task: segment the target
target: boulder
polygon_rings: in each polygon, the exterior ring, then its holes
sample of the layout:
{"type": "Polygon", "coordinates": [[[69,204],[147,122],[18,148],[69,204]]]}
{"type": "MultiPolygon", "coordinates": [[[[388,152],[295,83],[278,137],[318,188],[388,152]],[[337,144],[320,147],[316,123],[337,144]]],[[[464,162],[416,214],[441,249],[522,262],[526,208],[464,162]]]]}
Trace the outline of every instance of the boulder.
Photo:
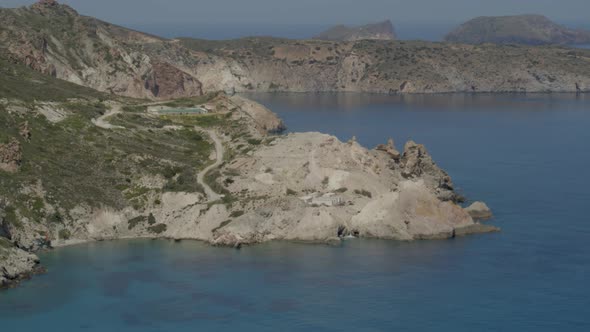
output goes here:
{"type": "Polygon", "coordinates": [[[479,202],[475,202],[465,209],[466,212],[475,220],[484,220],[489,219],[493,217],[493,215],[490,209],[485,203],[481,202],[477,201],[479,202]]]}

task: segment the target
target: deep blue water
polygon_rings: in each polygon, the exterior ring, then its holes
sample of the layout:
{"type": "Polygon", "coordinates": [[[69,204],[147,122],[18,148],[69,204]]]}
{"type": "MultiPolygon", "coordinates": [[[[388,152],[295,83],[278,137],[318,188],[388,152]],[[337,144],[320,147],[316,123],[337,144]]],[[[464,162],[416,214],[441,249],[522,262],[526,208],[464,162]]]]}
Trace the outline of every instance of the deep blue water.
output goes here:
{"type": "Polygon", "coordinates": [[[468,198],[485,200],[497,214],[492,223],[502,227],[502,233],[447,240],[406,243],[371,240],[350,240],[341,247],[276,243],[240,249],[214,248],[197,242],[139,241],[105,242],[60,249],[41,256],[49,272],[0,295],[0,325],[3,330],[33,331],[50,328],[65,331],[218,331],[226,330],[263,331],[340,331],[344,330],[381,331],[590,331],[590,221],[587,213],[590,200],[590,95],[452,95],[399,97],[374,95],[258,94],[253,97],[280,114],[293,132],[315,130],[334,134],[345,141],[355,134],[359,142],[371,147],[393,137],[400,148],[408,138],[425,144],[438,163],[450,173],[458,187],[468,198]]]}

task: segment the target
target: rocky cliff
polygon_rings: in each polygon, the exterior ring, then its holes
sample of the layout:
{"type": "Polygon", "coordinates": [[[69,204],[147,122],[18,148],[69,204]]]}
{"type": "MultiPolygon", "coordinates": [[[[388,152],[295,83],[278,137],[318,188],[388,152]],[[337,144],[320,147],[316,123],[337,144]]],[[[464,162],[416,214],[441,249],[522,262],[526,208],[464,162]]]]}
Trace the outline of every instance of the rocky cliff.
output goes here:
{"type": "Polygon", "coordinates": [[[568,28],[553,22],[545,16],[537,15],[518,15],[516,16],[486,17],[479,17],[471,20],[463,24],[446,36],[446,41],[474,44],[488,43],[507,44],[521,44],[534,45],[557,44],[569,45],[576,44],[586,44],[590,43],[590,31],[576,30],[568,28]]]}
{"type": "Polygon", "coordinates": [[[12,59],[43,73],[108,93],[139,98],[164,99],[195,96],[220,90],[229,92],[260,91],[323,92],[365,92],[401,94],[414,93],[477,92],[581,92],[590,91],[590,51],[564,48],[491,45],[464,45],[449,43],[412,42],[379,40],[337,41],[309,40],[304,41],[269,38],[249,38],[226,41],[213,41],[186,39],[167,40],[109,24],[77,13],[70,7],[49,2],[42,2],[27,8],[0,9],[0,18],[4,23],[0,28],[0,50],[7,51],[12,59]]]}
{"type": "Polygon", "coordinates": [[[352,27],[341,25],[335,26],[321,33],[312,39],[335,41],[354,41],[370,39],[371,40],[393,40],[397,39],[393,25],[390,19],[382,22],[360,26],[352,27]]]}

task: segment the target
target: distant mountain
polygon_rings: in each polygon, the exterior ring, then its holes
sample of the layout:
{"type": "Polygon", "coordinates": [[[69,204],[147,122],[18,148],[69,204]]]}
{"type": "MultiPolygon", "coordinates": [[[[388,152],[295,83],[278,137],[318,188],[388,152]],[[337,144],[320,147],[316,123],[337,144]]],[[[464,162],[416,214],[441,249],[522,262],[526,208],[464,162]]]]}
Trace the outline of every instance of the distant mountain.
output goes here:
{"type": "Polygon", "coordinates": [[[314,37],[314,39],[322,40],[339,41],[375,40],[393,40],[397,39],[393,25],[390,19],[382,22],[354,27],[340,25],[333,27],[314,37]]]}
{"type": "Polygon", "coordinates": [[[520,15],[516,16],[486,17],[478,17],[463,24],[446,36],[446,41],[474,44],[486,43],[539,45],[550,44],[583,44],[590,43],[590,31],[578,30],[568,28],[553,22],[545,16],[537,15],[520,15]]]}

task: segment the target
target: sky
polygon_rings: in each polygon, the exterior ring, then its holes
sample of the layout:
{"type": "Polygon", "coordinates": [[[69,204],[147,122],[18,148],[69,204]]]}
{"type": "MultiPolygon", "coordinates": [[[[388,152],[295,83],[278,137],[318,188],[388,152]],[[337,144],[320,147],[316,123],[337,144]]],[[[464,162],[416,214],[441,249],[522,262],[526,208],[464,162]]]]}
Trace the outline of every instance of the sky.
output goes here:
{"type": "MultiPolygon", "coordinates": [[[[221,37],[225,34],[232,35],[249,34],[283,35],[287,37],[301,37],[318,29],[339,23],[350,24],[361,24],[388,19],[393,21],[398,33],[407,37],[433,35],[430,37],[445,33],[454,26],[473,17],[532,13],[543,14],[560,23],[579,26],[590,25],[590,0],[292,0],[288,1],[274,0],[90,0],[60,0],[60,2],[69,4],[81,13],[99,18],[106,21],[166,36],[170,36],[221,37]]],[[[0,7],[15,7],[32,4],[35,0],[0,0],[0,7]]]]}

